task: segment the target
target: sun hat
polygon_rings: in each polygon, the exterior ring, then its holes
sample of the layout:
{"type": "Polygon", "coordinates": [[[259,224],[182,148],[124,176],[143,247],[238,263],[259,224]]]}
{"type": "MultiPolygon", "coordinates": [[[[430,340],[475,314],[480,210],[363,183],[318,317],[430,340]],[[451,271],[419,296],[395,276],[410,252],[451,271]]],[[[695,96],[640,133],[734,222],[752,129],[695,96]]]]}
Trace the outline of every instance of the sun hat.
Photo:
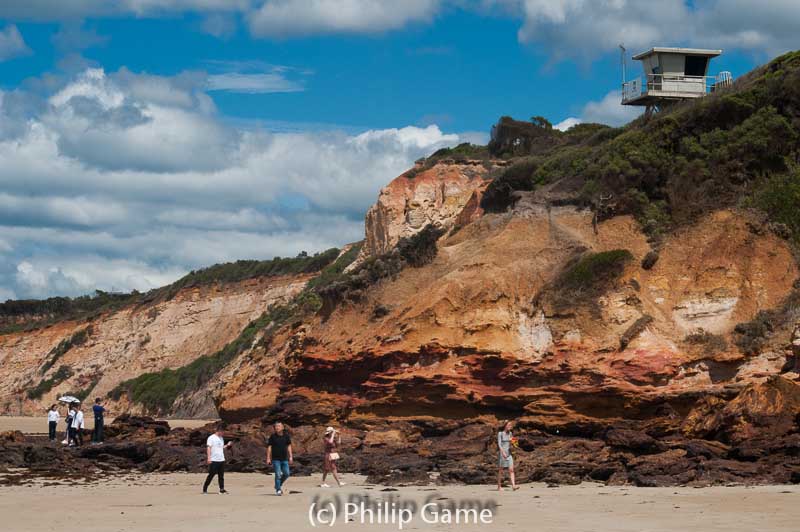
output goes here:
{"type": "Polygon", "coordinates": [[[325,431],[325,434],[330,434],[328,433],[334,432],[334,428],[332,426],[328,426],[325,431]]]}

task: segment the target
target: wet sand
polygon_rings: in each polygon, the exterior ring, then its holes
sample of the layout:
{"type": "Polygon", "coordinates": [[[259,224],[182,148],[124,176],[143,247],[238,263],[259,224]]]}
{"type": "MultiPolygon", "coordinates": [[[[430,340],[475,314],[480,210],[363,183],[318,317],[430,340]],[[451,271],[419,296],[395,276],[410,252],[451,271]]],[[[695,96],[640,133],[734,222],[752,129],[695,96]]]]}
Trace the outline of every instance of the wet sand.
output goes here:
{"type": "MultiPolygon", "coordinates": [[[[442,505],[440,511],[453,501],[466,500],[499,503],[488,524],[426,524],[418,510],[403,530],[428,530],[577,531],[725,531],[795,531],[800,520],[800,486],[686,488],[655,488],[611,487],[595,484],[549,488],[541,484],[524,485],[519,491],[495,492],[488,486],[409,487],[383,492],[382,487],[366,485],[360,477],[345,475],[350,484],[342,488],[318,489],[318,477],[291,478],[285,490],[295,492],[280,497],[274,496],[271,476],[256,474],[228,474],[225,485],[232,494],[219,495],[214,482],[208,496],[200,493],[203,474],[147,474],[130,474],[86,485],[49,485],[45,482],[22,486],[0,487],[0,514],[4,530],[73,532],[108,531],[234,532],[310,530],[309,508],[316,495],[329,502],[338,494],[344,503],[351,497],[371,497],[416,502],[419,508],[426,500],[442,505]],[[74,510],[64,513],[69,500],[74,510]]],[[[340,512],[332,529],[399,530],[399,523],[361,524],[360,517],[347,523],[340,512]]]]}
{"type": "MultiPolygon", "coordinates": [[[[32,417],[0,416],[0,432],[6,431],[17,430],[27,434],[48,434],[48,424],[46,414],[41,417],[32,417]]],[[[195,428],[203,426],[214,420],[196,420],[166,419],[172,428],[184,427],[185,428],[195,428]]],[[[84,409],[85,419],[85,425],[87,429],[94,429],[94,423],[93,416],[90,408],[84,409]]],[[[58,426],[58,429],[62,434],[65,426],[64,419],[64,413],[62,408],[61,414],[62,416],[58,426]]],[[[106,418],[106,426],[113,421],[113,416],[106,418]]]]}

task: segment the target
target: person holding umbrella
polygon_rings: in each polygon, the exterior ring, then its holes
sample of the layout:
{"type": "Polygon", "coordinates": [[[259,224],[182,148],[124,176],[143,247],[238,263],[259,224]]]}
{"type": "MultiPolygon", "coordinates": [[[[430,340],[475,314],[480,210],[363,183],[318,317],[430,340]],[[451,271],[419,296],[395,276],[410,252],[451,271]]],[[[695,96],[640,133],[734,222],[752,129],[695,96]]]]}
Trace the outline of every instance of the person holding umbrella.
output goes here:
{"type": "Polygon", "coordinates": [[[59,398],[58,401],[66,404],[68,408],[68,412],[65,418],[66,428],[64,441],[63,439],[62,444],[66,445],[70,443],[70,436],[72,424],[73,417],[75,413],[72,406],[75,403],[80,401],[72,396],[66,395],[59,398]]]}
{"type": "Polygon", "coordinates": [[[65,419],[67,427],[66,428],[66,438],[64,443],[68,445],[72,445],[73,441],[74,432],[73,427],[73,423],[74,417],[76,412],[74,408],[74,403],[68,403],[68,413],[65,419]]]}

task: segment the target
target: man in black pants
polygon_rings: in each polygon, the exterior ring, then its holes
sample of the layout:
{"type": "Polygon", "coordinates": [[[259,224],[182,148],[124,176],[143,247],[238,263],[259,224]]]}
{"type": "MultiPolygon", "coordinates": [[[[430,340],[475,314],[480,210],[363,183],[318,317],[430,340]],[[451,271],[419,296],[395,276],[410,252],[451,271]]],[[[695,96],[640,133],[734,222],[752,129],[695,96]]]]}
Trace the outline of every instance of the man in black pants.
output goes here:
{"type": "Polygon", "coordinates": [[[94,420],[94,428],[92,440],[94,444],[103,443],[104,437],[104,419],[105,409],[101,404],[101,398],[95,398],[95,405],[93,406],[94,420]]]}
{"type": "Polygon", "coordinates": [[[56,430],[60,415],[59,414],[57,405],[53,404],[48,412],[49,437],[50,441],[55,441],[56,437],[56,430]]]}
{"type": "Polygon", "coordinates": [[[218,425],[215,432],[207,440],[207,462],[209,466],[209,471],[203,486],[203,493],[206,494],[209,486],[215,475],[217,475],[221,495],[228,493],[224,488],[224,474],[225,462],[224,449],[230,447],[231,443],[224,444],[223,435],[223,429],[222,425],[218,425]]]}

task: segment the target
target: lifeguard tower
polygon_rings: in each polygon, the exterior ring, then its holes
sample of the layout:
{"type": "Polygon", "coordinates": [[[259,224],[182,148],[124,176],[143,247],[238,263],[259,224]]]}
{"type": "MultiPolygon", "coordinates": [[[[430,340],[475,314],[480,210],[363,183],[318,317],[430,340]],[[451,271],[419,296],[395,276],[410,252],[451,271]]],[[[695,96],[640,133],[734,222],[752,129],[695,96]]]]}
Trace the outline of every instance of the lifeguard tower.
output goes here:
{"type": "Polygon", "coordinates": [[[625,48],[621,46],[623,54],[623,70],[622,105],[646,106],[646,116],[674,102],[702,97],[711,92],[732,83],[731,72],[721,72],[716,76],[708,76],[710,60],[720,55],[722,50],[668,47],[656,47],[633,56],[633,60],[642,61],[644,76],[629,81],[625,80],[625,48]]]}

